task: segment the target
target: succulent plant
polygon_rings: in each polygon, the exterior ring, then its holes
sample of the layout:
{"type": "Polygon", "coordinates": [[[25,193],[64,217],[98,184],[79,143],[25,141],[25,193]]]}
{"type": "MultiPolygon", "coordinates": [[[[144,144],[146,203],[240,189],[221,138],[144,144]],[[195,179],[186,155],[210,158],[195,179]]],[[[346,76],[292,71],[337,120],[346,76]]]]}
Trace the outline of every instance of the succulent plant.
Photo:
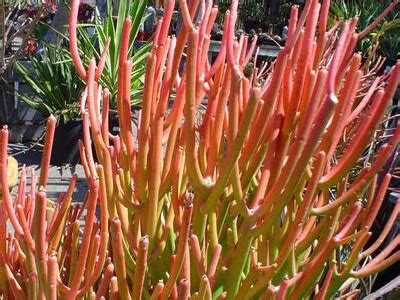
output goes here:
{"type": "MultiPolygon", "coordinates": [[[[218,10],[207,0],[198,25],[191,22],[200,1],[180,2],[184,24],[177,37],[168,37],[168,30],[175,1],[168,0],[147,59],[145,81],[137,140],[131,127],[130,88],[129,83],[132,65],[127,56],[131,19],[125,19],[121,40],[118,109],[121,132],[118,136],[109,135],[107,119],[109,92],[100,90],[101,61],[91,60],[88,69],[84,69],[76,50],[74,61],[87,86],[87,95],[80,106],[84,121],[84,139],[81,144],[81,158],[90,187],[83,206],[71,206],[71,196],[76,180],[75,175],[67,191],[53,207],[49,207],[45,191],[55,120],[49,118],[41,172],[38,183],[34,175],[30,191],[21,180],[18,196],[14,205],[6,192],[0,205],[0,248],[2,255],[0,270],[3,295],[17,298],[74,299],[78,297],[124,299],[300,299],[307,297],[329,299],[337,295],[351,299],[359,292],[352,284],[359,279],[382,270],[399,260],[398,237],[372,259],[367,259],[380,247],[388,232],[384,230],[376,242],[367,246],[369,231],[391,179],[391,174],[379,174],[399,143],[400,131],[398,126],[370,164],[357,171],[358,160],[384,115],[400,79],[400,62],[389,75],[372,81],[374,68],[367,72],[361,67],[361,55],[354,52],[358,37],[355,19],[327,30],[329,1],[308,0],[300,16],[297,6],[292,7],[288,39],[264,81],[259,79],[257,67],[248,78],[242,74],[254,52],[246,37],[234,38],[238,1],[234,0],[225,17],[225,30],[220,53],[212,66],[206,61],[211,31],[218,10]],[[350,143],[342,145],[348,130],[357,130],[350,143]],[[5,232],[5,223],[9,217],[16,233],[5,232]],[[186,59],[183,73],[177,71],[186,48],[186,59]],[[92,158],[92,139],[98,160],[97,165],[92,158]],[[202,113],[197,110],[206,97],[208,101],[202,113]],[[170,98],[174,92],[173,109],[167,109],[170,98]],[[85,209],[87,214],[83,227],[80,219],[85,209]],[[98,220],[95,213],[97,206],[101,209],[98,220]]],[[[2,130],[0,182],[5,186],[5,164],[7,145],[7,129],[2,130]]],[[[400,209],[399,201],[386,227],[391,227],[400,209]]],[[[71,18],[70,27],[76,26],[76,19],[71,18]]]]}

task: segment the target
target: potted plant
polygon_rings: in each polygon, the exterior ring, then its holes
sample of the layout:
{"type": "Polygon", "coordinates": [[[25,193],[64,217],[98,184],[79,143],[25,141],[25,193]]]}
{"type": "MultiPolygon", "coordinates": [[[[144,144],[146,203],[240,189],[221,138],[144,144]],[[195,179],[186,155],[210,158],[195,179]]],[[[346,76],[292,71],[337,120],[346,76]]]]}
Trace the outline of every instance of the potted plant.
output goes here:
{"type": "Polygon", "coordinates": [[[50,44],[44,43],[41,52],[37,55],[28,57],[32,67],[31,70],[19,62],[15,65],[22,77],[34,93],[34,97],[23,94],[19,94],[20,98],[27,104],[33,108],[42,112],[45,116],[54,115],[57,120],[57,125],[51,163],[54,165],[71,164],[76,164],[79,160],[79,156],[78,141],[81,137],[82,127],[82,121],[79,116],[79,100],[85,87],[83,82],[77,74],[72,62],[69,58],[67,50],[61,48],[57,48],[50,44]]]}
{"type": "MultiPolygon", "coordinates": [[[[132,26],[129,35],[130,41],[128,51],[128,56],[131,60],[133,64],[133,71],[131,75],[131,103],[134,110],[140,108],[141,98],[143,91],[145,68],[145,60],[152,43],[139,44],[135,42],[139,31],[140,26],[145,20],[145,11],[147,0],[135,0],[133,1],[121,0],[117,9],[113,8],[112,1],[107,0],[107,15],[104,19],[96,13],[92,23],[81,23],[77,25],[78,37],[78,44],[83,63],[87,67],[91,58],[94,57],[99,61],[100,59],[108,41],[109,41],[107,58],[106,58],[102,75],[99,80],[99,82],[103,88],[107,88],[110,92],[110,128],[114,134],[118,132],[118,116],[116,112],[117,106],[118,77],[119,71],[119,55],[122,37],[120,33],[122,29],[123,23],[128,16],[132,19],[132,26]]],[[[69,51],[68,53],[72,60],[72,55],[69,51]]]]}

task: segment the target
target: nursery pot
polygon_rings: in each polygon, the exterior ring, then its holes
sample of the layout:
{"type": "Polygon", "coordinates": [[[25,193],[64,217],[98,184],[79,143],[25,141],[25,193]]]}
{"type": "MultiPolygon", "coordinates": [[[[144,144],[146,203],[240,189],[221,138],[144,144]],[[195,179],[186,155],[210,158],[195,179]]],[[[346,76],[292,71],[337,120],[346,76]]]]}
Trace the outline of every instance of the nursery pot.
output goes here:
{"type": "Polygon", "coordinates": [[[61,123],[56,127],[55,132],[51,158],[51,164],[53,165],[60,166],[68,164],[75,165],[78,163],[80,158],[79,153],[79,146],[78,142],[82,137],[83,128],[83,124],[82,120],[71,120],[66,123],[61,123]]]}
{"type": "Polygon", "coordinates": [[[119,122],[119,120],[118,115],[116,111],[110,111],[109,116],[109,132],[113,135],[118,135],[120,131],[119,122]]]}
{"type": "MultiPolygon", "coordinates": [[[[116,111],[110,111],[109,116],[109,132],[113,135],[119,135],[120,131],[119,122],[119,117],[116,111]]],[[[136,125],[135,126],[136,122],[137,124],[138,114],[141,108],[138,106],[132,106],[131,110],[132,120],[132,125],[135,129],[136,125]]]]}
{"type": "MultiPolygon", "coordinates": [[[[116,111],[110,111],[109,114],[108,127],[109,125],[109,133],[115,136],[120,134],[119,120],[118,115],[116,111]]],[[[94,161],[97,162],[98,160],[96,151],[94,143],[92,143],[92,153],[94,161]]]]}

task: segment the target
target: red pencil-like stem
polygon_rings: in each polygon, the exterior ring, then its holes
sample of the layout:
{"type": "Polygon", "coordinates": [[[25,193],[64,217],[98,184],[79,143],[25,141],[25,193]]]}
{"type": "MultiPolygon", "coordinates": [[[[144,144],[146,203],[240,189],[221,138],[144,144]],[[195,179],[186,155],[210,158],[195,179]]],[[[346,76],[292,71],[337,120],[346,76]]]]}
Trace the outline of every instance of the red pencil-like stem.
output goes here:
{"type": "Polygon", "coordinates": [[[146,265],[147,265],[148,243],[148,237],[144,237],[140,240],[139,245],[138,256],[137,256],[135,272],[133,282],[132,300],[133,299],[141,299],[142,297],[143,289],[143,285],[145,277],[146,265]]]}
{"type": "Polygon", "coordinates": [[[87,280],[84,286],[80,288],[78,292],[78,296],[82,296],[96,281],[102,273],[105,263],[107,255],[108,242],[109,238],[109,233],[108,218],[109,220],[107,199],[106,182],[103,168],[101,165],[97,167],[97,171],[99,175],[99,193],[98,191],[99,198],[100,214],[101,218],[100,223],[100,241],[98,259],[95,266],[91,276],[87,280]]]}
{"type": "Polygon", "coordinates": [[[185,300],[189,299],[190,294],[189,281],[189,280],[185,278],[185,279],[180,280],[179,284],[178,285],[178,294],[177,299],[180,300],[185,300]]]}
{"type": "Polygon", "coordinates": [[[398,63],[392,73],[387,87],[385,91],[378,91],[374,100],[374,104],[370,109],[366,117],[365,124],[357,137],[350,146],[348,150],[337,165],[326,175],[321,179],[321,186],[324,187],[331,186],[336,183],[340,177],[350,169],[353,165],[368,141],[371,134],[386,110],[388,104],[391,99],[400,79],[400,63],[398,63]]]}
{"type": "Polygon", "coordinates": [[[81,247],[79,252],[79,256],[73,279],[71,283],[70,291],[67,296],[67,299],[75,299],[76,295],[78,291],[87,262],[89,251],[89,247],[91,242],[91,238],[93,227],[98,196],[99,185],[99,181],[92,181],[90,184],[90,190],[88,198],[88,202],[87,215],[83,235],[81,247]]]}
{"type": "Polygon", "coordinates": [[[79,142],[81,161],[90,189],[83,199],[74,198],[78,179],[74,174],[67,189],[60,194],[55,204],[44,194],[48,180],[54,132],[56,124],[54,117],[49,117],[39,183],[32,171],[31,188],[25,165],[21,170],[19,184],[13,194],[9,189],[14,161],[7,157],[8,130],[1,131],[0,260],[0,285],[3,298],[28,299],[84,298],[93,299],[213,299],[269,299],[333,298],[336,293],[351,298],[355,297],[357,279],[372,275],[398,262],[398,237],[382,247],[400,210],[398,202],[377,239],[366,246],[371,235],[369,231],[385,198],[392,178],[397,175],[389,165],[400,141],[400,128],[387,129],[386,124],[397,116],[383,118],[399,84],[400,62],[387,74],[375,77],[385,59],[378,59],[370,66],[371,55],[362,66],[363,53],[354,54],[358,41],[377,25],[395,4],[391,4],[380,17],[360,33],[356,32],[358,17],[328,27],[329,1],[307,0],[299,16],[299,6],[292,7],[287,40],[273,62],[259,62],[262,50],[257,48],[257,36],[251,41],[246,35],[235,36],[240,1],[234,0],[224,17],[224,28],[219,52],[212,64],[209,58],[212,31],[218,11],[211,0],[179,1],[183,22],[177,37],[168,36],[176,0],[165,2],[164,16],[158,20],[153,43],[146,59],[142,103],[137,125],[131,109],[132,89],[137,87],[132,81],[140,71],[130,59],[133,30],[142,17],[131,14],[139,10],[126,6],[117,27],[123,30],[101,40],[105,42],[97,66],[94,58],[90,60],[86,71],[79,55],[77,36],[79,0],[73,0],[69,24],[71,53],[74,65],[86,85],[79,108],[83,119],[83,141],[79,142]],[[101,87],[107,81],[102,74],[107,65],[110,45],[117,46],[118,81],[117,106],[120,134],[109,134],[110,91],[101,87]],[[373,136],[388,143],[377,151],[369,145],[373,136]],[[14,231],[7,230],[8,217],[14,231]],[[114,37],[120,38],[120,45],[115,45],[114,37]],[[343,248],[350,254],[343,256],[343,248]]]}
{"type": "Polygon", "coordinates": [[[117,102],[118,115],[122,117],[119,121],[120,128],[124,128],[123,117],[124,116],[123,109],[124,105],[123,104],[123,97],[124,93],[123,91],[125,82],[124,81],[124,71],[125,73],[124,64],[127,62],[128,58],[129,41],[132,22],[131,18],[127,18],[124,22],[122,34],[121,38],[121,42],[119,55],[118,70],[118,104],[117,102]]]}
{"type": "Polygon", "coordinates": [[[118,291],[123,299],[131,299],[131,298],[128,286],[126,270],[124,248],[123,250],[122,238],[121,223],[119,219],[115,219],[112,221],[111,228],[112,239],[113,253],[114,253],[113,258],[115,268],[118,291]]]}
{"type": "Polygon", "coordinates": [[[34,220],[34,230],[35,252],[35,258],[37,267],[39,282],[39,286],[40,290],[47,298],[50,296],[48,274],[47,252],[46,229],[46,214],[47,200],[45,192],[38,192],[36,196],[37,200],[37,206],[35,211],[34,220]]]}
{"type": "Polygon", "coordinates": [[[109,107],[110,93],[108,89],[106,87],[103,92],[102,111],[102,137],[107,147],[109,147],[109,107]]]}
{"type": "Polygon", "coordinates": [[[181,238],[179,240],[178,248],[176,253],[176,260],[175,262],[169,278],[163,290],[162,295],[162,299],[168,299],[169,296],[178,277],[182,267],[185,251],[186,253],[187,242],[189,231],[189,226],[191,222],[192,210],[193,208],[191,203],[185,204],[182,220],[182,225],[180,231],[181,238]]]}
{"type": "Polygon", "coordinates": [[[62,230],[63,226],[59,225],[64,224],[67,216],[67,212],[69,211],[72,199],[72,197],[76,184],[78,177],[75,173],[72,177],[60,208],[58,213],[54,220],[53,224],[50,225],[47,232],[48,240],[51,241],[57,232],[58,231],[60,231],[60,226],[62,230]]]}
{"type": "Polygon", "coordinates": [[[50,294],[49,292],[50,298],[48,299],[54,300],[58,299],[57,292],[57,280],[58,266],[57,257],[55,256],[51,256],[49,259],[49,268],[48,266],[49,272],[49,284],[50,294]]]}
{"type": "Polygon", "coordinates": [[[196,109],[195,105],[196,77],[197,51],[196,52],[198,35],[196,29],[190,32],[189,38],[188,53],[186,68],[187,77],[186,92],[185,115],[185,126],[186,146],[185,153],[187,164],[193,166],[187,170],[191,179],[196,186],[203,187],[207,186],[208,182],[204,178],[200,169],[199,162],[196,154],[195,133],[195,115],[196,109]]]}
{"type": "MultiPolygon", "coordinates": [[[[1,150],[0,156],[1,162],[0,166],[1,186],[1,195],[3,200],[1,204],[2,212],[1,211],[2,219],[2,223],[6,224],[5,212],[7,212],[9,218],[15,230],[18,235],[23,235],[23,230],[16,216],[11,199],[7,177],[8,165],[7,155],[8,137],[8,129],[4,127],[1,131],[1,147],[0,152],[1,150]]],[[[5,231],[5,228],[1,229],[5,231]]]]}
{"type": "Polygon", "coordinates": [[[90,177],[96,178],[97,176],[96,172],[94,159],[93,157],[92,142],[90,134],[90,124],[89,115],[86,111],[82,114],[83,116],[83,140],[85,153],[85,157],[90,173],[90,177]]]}
{"type": "Polygon", "coordinates": [[[388,235],[400,211],[400,202],[398,201],[391,214],[383,230],[380,234],[377,240],[367,249],[361,253],[361,257],[363,258],[368,256],[375,252],[382,244],[388,235]]]}
{"type": "Polygon", "coordinates": [[[56,120],[54,116],[50,116],[47,121],[46,132],[46,136],[45,138],[43,151],[41,165],[39,180],[39,188],[41,188],[45,189],[47,185],[49,168],[54,138],[54,134],[56,125],[56,120]]]}
{"type": "Polygon", "coordinates": [[[211,193],[205,203],[204,210],[209,212],[214,208],[219,197],[233,169],[234,165],[238,158],[241,149],[240,148],[243,142],[246,137],[246,134],[250,127],[257,105],[260,100],[260,90],[254,89],[250,97],[249,104],[246,110],[245,114],[238,130],[238,134],[235,140],[232,148],[229,152],[228,156],[222,168],[220,177],[213,188],[211,193]]]}
{"type": "Polygon", "coordinates": [[[16,209],[23,233],[24,238],[28,246],[33,250],[35,249],[35,244],[30,231],[23,208],[21,205],[17,205],[17,209],[16,209]]]}
{"type": "Polygon", "coordinates": [[[106,269],[105,269],[103,278],[101,279],[99,287],[96,294],[96,299],[101,299],[106,293],[112,277],[114,272],[114,268],[113,264],[109,264],[106,269]]]}
{"type": "Polygon", "coordinates": [[[400,140],[400,127],[398,127],[389,141],[387,145],[380,150],[374,163],[365,173],[359,175],[359,176],[353,185],[346,193],[342,195],[335,201],[328,204],[324,206],[313,209],[313,213],[317,214],[321,214],[325,213],[354,199],[361,193],[365,190],[373,177],[384,165],[391,155],[397,146],[400,140]]]}
{"type": "Polygon", "coordinates": [[[80,56],[77,43],[77,22],[79,10],[80,2],[80,0],[72,0],[71,3],[70,13],[69,18],[69,29],[70,49],[72,58],[76,69],[79,76],[84,80],[86,80],[86,71],[80,58],[80,56]]]}
{"type": "Polygon", "coordinates": [[[107,38],[106,42],[104,46],[103,51],[101,55],[100,59],[98,63],[95,76],[95,80],[97,81],[101,78],[106,62],[109,48],[111,40],[109,39],[111,38],[107,38]]]}

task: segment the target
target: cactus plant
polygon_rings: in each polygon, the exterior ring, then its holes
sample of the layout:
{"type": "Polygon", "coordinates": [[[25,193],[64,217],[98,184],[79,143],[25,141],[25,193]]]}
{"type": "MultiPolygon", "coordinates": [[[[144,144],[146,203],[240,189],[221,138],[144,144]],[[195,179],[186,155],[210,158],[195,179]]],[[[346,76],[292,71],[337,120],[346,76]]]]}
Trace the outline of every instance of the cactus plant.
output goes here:
{"type": "MultiPolygon", "coordinates": [[[[200,1],[179,0],[184,24],[177,37],[168,37],[168,29],[175,0],[167,0],[163,19],[159,21],[152,48],[147,58],[144,92],[137,138],[133,135],[130,119],[130,76],[132,64],[127,57],[131,19],[126,19],[123,27],[119,70],[118,109],[121,132],[119,136],[109,135],[107,121],[109,92],[98,84],[101,63],[91,59],[88,69],[84,68],[76,50],[74,61],[87,86],[87,95],[82,99],[81,110],[84,121],[84,138],[80,146],[81,158],[90,188],[82,206],[71,205],[71,196],[76,180],[74,175],[67,190],[53,206],[46,198],[47,173],[54,129],[54,118],[49,118],[41,171],[38,181],[33,173],[30,190],[22,179],[14,204],[5,188],[0,207],[0,247],[1,253],[0,276],[3,295],[9,298],[87,299],[301,299],[305,297],[328,299],[338,295],[351,299],[359,292],[352,284],[359,279],[380,271],[399,261],[398,237],[372,259],[368,259],[381,245],[389,230],[384,230],[377,241],[367,247],[370,229],[392,176],[381,171],[399,143],[400,128],[396,129],[386,145],[360,169],[358,160],[384,115],[400,80],[400,62],[388,76],[374,80],[374,67],[367,74],[362,67],[360,54],[353,52],[358,39],[356,18],[327,30],[328,1],[308,0],[301,14],[296,6],[292,7],[288,39],[266,77],[260,78],[256,67],[249,77],[243,76],[243,69],[252,58],[254,46],[248,51],[246,36],[236,40],[234,34],[238,2],[234,0],[225,17],[225,32],[220,53],[212,66],[207,59],[210,33],[218,9],[208,0],[197,24],[191,22],[200,1]],[[186,47],[186,60],[183,73],[177,72],[186,47]],[[348,131],[357,130],[350,143],[345,143],[348,131]],[[8,218],[15,229],[14,233],[5,231],[8,218]],[[208,102],[204,111],[199,113],[198,108],[206,97],[208,102]],[[93,161],[92,140],[99,163],[93,161]],[[172,93],[175,100],[171,109],[167,109],[172,93]],[[81,221],[84,210],[86,214],[84,227],[81,221]]],[[[1,185],[6,186],[5,170],[7,146],[7,129],[1,131],[1,185]]],[[[391,227],[399,212],[399,202],[386,226],[391,227]]],[[[70,27],[76,26],[76,19],[71,18],[70,27]]]]}

